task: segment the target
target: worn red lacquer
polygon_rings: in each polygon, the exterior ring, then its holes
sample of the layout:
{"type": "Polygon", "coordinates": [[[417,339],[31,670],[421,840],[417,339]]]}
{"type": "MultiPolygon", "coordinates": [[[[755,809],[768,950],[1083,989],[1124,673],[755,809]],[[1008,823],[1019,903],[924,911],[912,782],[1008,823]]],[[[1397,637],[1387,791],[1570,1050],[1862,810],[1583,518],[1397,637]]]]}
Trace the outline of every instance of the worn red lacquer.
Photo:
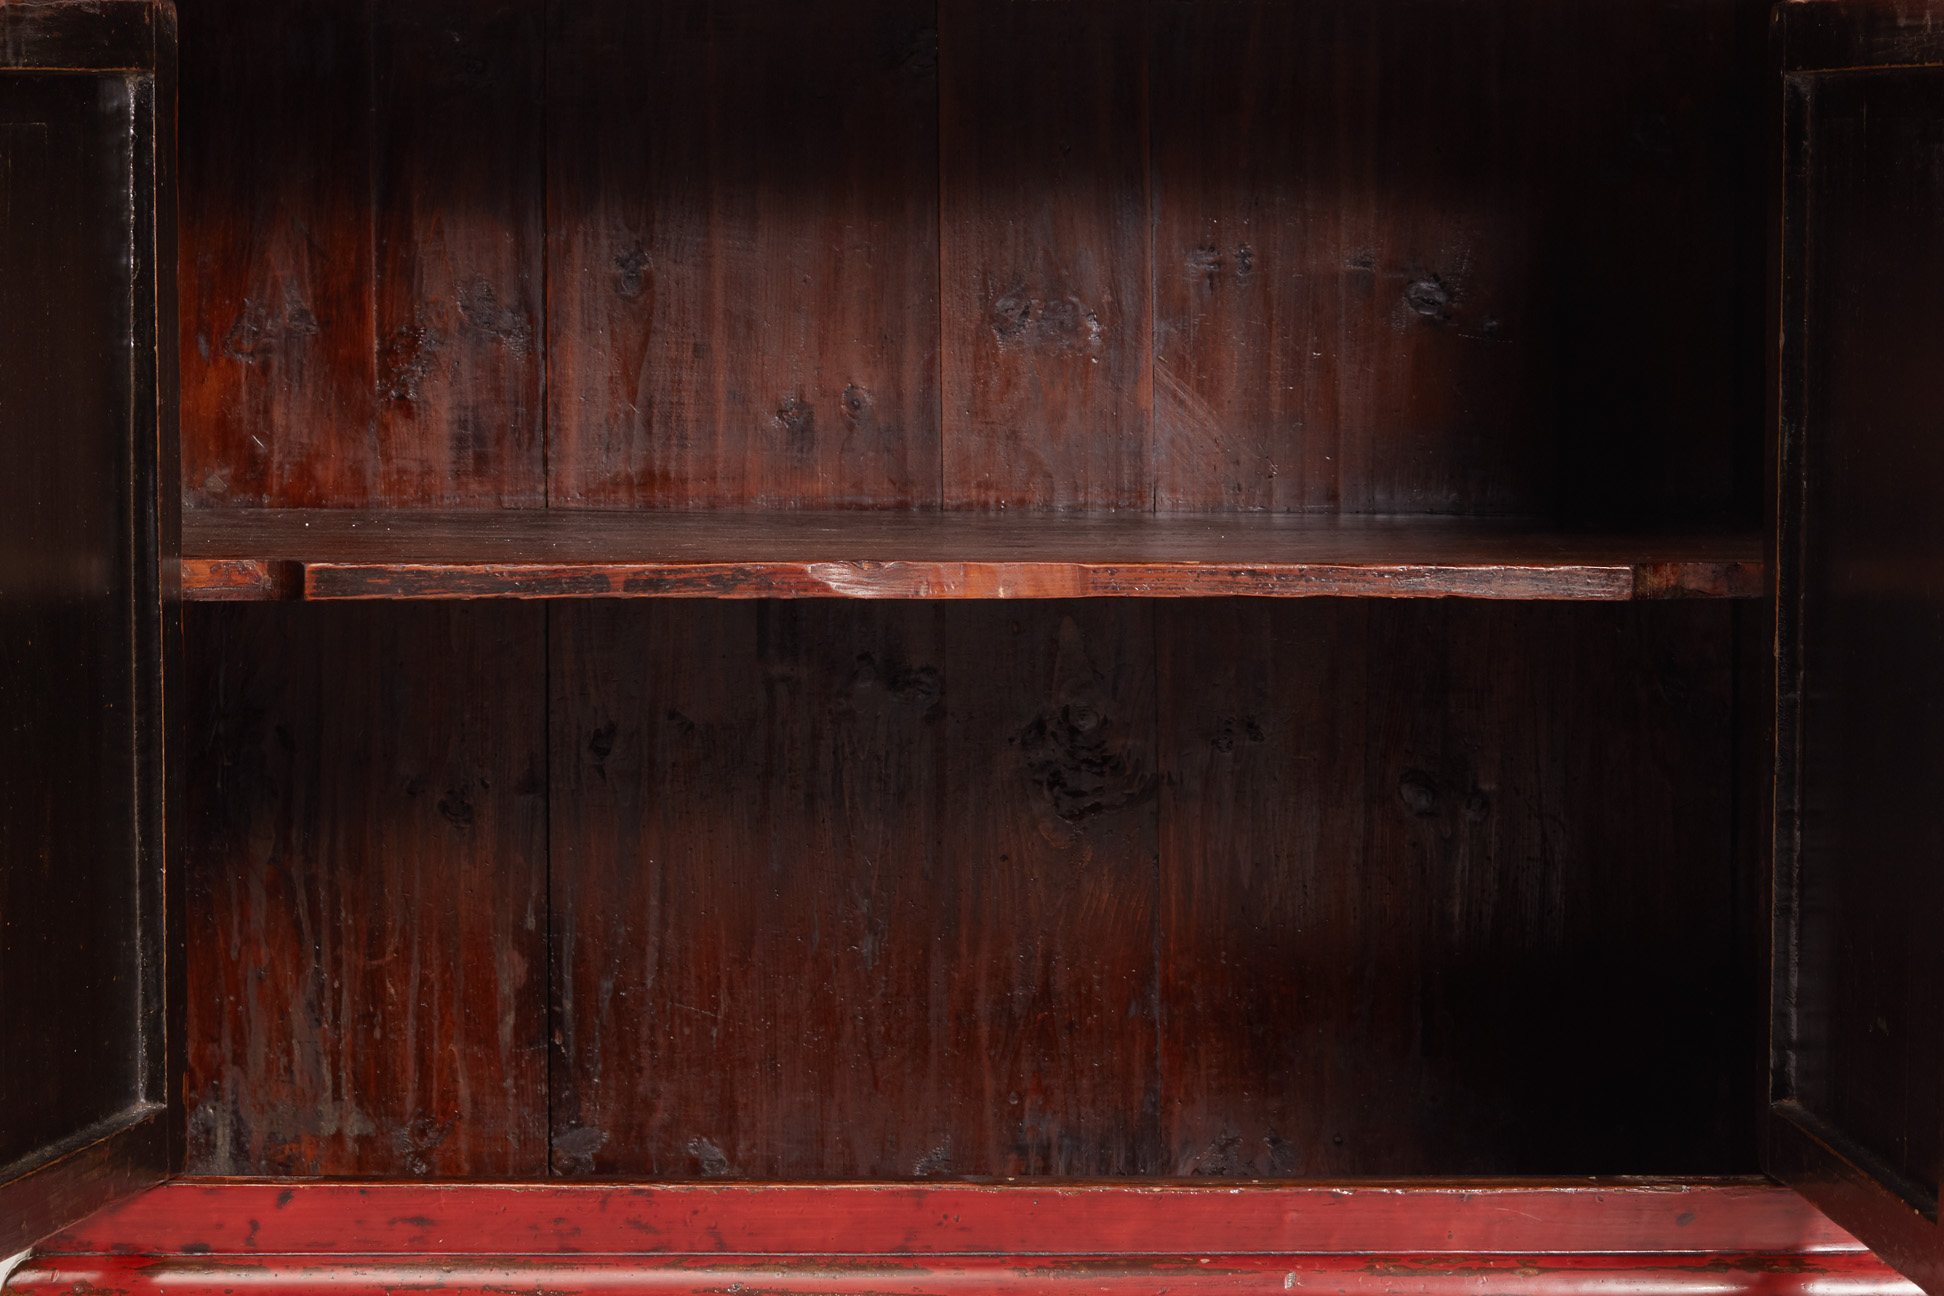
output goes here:
{"type": "Polygon", "coordinates": [[[1528,1296],[1625,1292],[1914,1294],[1915,1289],[1792,1193],[1753,1180],[1691,1184],[1643,1181],[1332,1186],[959,1183],[932,1185],[507,1185],[179,1180],[123,1202],[50,1239],[6,1287],[10,1296],[64,1296],[76,1292],[215,1296],[244,1288],[292,1293],[375,1293],[430,1288],[457,1293],[706,1292],[881,1293],[1327,1291],[1345,1294],[1515,1292],[1528,1296]]]}

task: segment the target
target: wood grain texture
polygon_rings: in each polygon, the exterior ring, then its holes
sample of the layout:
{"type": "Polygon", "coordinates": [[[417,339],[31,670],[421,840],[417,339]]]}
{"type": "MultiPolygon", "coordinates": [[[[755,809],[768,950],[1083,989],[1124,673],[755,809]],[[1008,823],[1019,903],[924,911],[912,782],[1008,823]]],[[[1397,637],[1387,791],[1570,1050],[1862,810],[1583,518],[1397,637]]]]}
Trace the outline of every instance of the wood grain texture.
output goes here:
{"type": "Polygon", "coordinates": [[[377,497],[401,502],[531,505],[546,502],[542,393],[544,328],[544,151],[542,7],[538,0],[409,0],[373,8],[372,138],[376,400],[371,448],[377,497]]]}
{"type": "Polygon", "coordinates": [[[750,1184],[637,1185],[569,1182],[518,1185],[322,1182],[311,1183],[171,1181],[45,1240],[41,1255],[76,1255],[118,1251],[141,1255],[416,1254],[433,1244],[479,1256],[550,1254],[1172,1255],[1207,1247],[1291,1254],[1521,1255],[1578,1250],[1619,1255],[1647,1252],[1841,1254],[1863,1247],[1797,1195],[1762,1178],[1732,1180],[1457,1181],[1403,1184],[1120,1183],[750,1184]]]}
{"type": "MultiPolygon", "coordinates": [[[[654,1177],[844,1179],[968,1174],[1298,1176],[1746,1169],[1758,1021],[1741,1006],[1755,951],[1733,860],[1733,608],[1699,603],[1620,608],[1217,601],[1193,611],[1139,600],[848,607],[778,602],[588,603],[550,608],[550,892],[531,876],[540,781],[514,739],[538,723],[536,646],[488,636],[505,610],[205,609],[225,636],[197,648],[213,726],[197,754],[192,1166],[263,1172],[306,1167],[500,1174],[480,1127],[502,1121],[529,1150],[550,1110],[553,1171],[654,1177]],[[553,1061],[547,1091],[453,995],[513,956],[463,955],[476,942],[538,958],[540,935],[512,925],[544,910],[551,929],[553,1061]],[[435,1149],[408,1080],[427,1034],[457,1031],[475,1099],[435,1149]],[[458,827],[450,766],[480,756],[518,804],[478,818],[477,864],[436,853],[458,827]],[[388,963],[354,979],[351,950],[436,938],[424,1010],[412,1019],[388,963]],[[407,1132],[398,1143],[290,1126],[313,1110],[407,1132]],[[411,798],[413,751],[450,752],[411,798]],[[376,1018],[386,1044],[350,1035],[376,1018]]],[[[529,997],[517,998],[498,1029],[537,1039],[529,997]]]]}
{"type": "Polygon", "coordinates": [[[1760,1020],[1742,1007],[1759,956],[1729,862],[1732,824],[1730,608],[1701,605],[1618,608],[1411,606],[1368,602],[1289,605],[1235,602],[1161,611],[1163,1055],[1171,1174],[1344,1178],[1435,1172],[1546,1174],[1618,1169],[1671,1174],[1749,1162],[1760,1020]]]}
{"type": "Polygon", "coordinates": [[[943,774],[939,632],[932,609],[871,609],[858,618],[808,614],[787,607],[695,604],[671,619],[620,606],[555,609],[554,718],[554,1164],[557,1174],[622,1173],[660,1178],[906,1175],[963,1120],[948,1103],[957,1067],[937,1017],[929,877],[937,883],[937,782],[943,774]]]}
{"type": "Polygon", "coordinates": [[[1760,275],[1736,259],[1742,222],[1761,220],[1761,180],[1742,165],[1761,137],[1740,94],[1761,42],[1745,40],[1747,4],[1557,5],[1516,0],[1472,8],[1424,1],[1160,0],[1155,10],[1153,87],[1155,504],[1160,508],[1529,514],[1577,518],[1754,516],[1759,475],[1759,357],[1736,340],[1760,315],[1760,275]]]}
{"type": "Polygon", "coordinates": [[[699,507],[733,504],[909,507],[939,500],[937,30],[930,0],[804,6],[777,0],[692,0],[647,6],[608,0],[560,7],[550,48],[551,417],[555,503],[573,505],[699,507]]]}
{"type": "Polygon", "coordinates": [[[142,910],[157,789],[147,780],[158,738],[146,724],[147,678],[156,665],[152,571],[157,562],[155,534],[137,525],[153,473],[136,459],[137,446],[153,451],[155,409],[138,403],[138,392],[153,390],[155,359],[135,312],[154,308],[153,283],[138,274],[133,208],[154,198],[137,190],[135,152],[144,143],[136,78],[119,75],[0,72],[0,405],[0,659],[0,989],[6,1035],[33,1048],[32,1061],[0,1067],[0,1164],[13,1178],[65,1142],[149,1097],[144,1050],[160,1040],[142,997],[157,948],[142,910]]]}
{"type": "Polygon", "coordinates": [[[963,877],[956,904],[940,913],[940,927],[955,932],[953,1011],[958,1057],[979,1065],[953,1095],[983,1122],[983,1145],[967,1129],[963,1152],[951,1147],[954,1172],[1096,1177],[1163,1173],[1160,1121],[1164,1080],[1157,1046],[1161,1015],[1155,945],[1158,812],[1153,603],[1121,600],[1103,604],[1056,603],[1024,610],[994,605],[950,610],[945,828],[963,877]]]}
{"type": "Polygon", "coordinates": [[[821,513],[591,513],[535,510],[448,514],[296,511],[202,513],[192,516],[187,538],[191,597],[218,600],[260,597],[363,598],[606,597],[872,597],[939,598],[1245,595],[1601,599],[1756,596],[1763,588],[1756,538],[1736,533],[1599,535],[1545,532],[1520,524],[1447,519],[1125,514],[1078,517],[821,513]]]}
{"type": "Polygon", "coordinates": [[[0,67],[12,69],[151,71],[156,65],[158,23],[162,6],[151,0],[16,0],[0,6],[0,67]]]}
{"type": "Polygon", "coordinates": [[[182,468],[185,497],[192,504],[334,505],[384,503],[372,437],[376,378],[373,323],[369,0],[302,0],[270,7],[243,0],[195,0],[182,11],[182,468]]]}
{"type": "Polygon", "coordinates": [[[127,1199],[162,1182],[168,1171],[167,1120],[161,1104],[142,1102],[73,1134],[48,1150],[54,1155],[20,1174],[15,1166],[0,1166],[0,1250],[13,1257],[57,1229],[88,1218],[119,1199],[127,1199]]]}
{"type": "Polygon", "coordinates": [[[581,506],[1336,510],[1532,514],[1564,519],[1752,519],[1760,510],[1761,256],[1741,233],[1762,219],[1759,1],[1581,5],[1141,0],[886,0],[821,8],[771,0],[585,1],[539,17],[537,0],[455,8],[451,0],[307,0],[272,17],[229,0],[198,0],[190,12],[185,291],[190,499],[207,504],[554,503],[581,506]]]}
{"type": "Polygon", "coordinates": [[[1944,1267],[1939,1264],[1939,1221],[1909,1201],[1907,1193],[1885,1185],[1879,1160],[1849,1136],[1794,1101],[1780,1101],[1766,1114],[1764,1167],[1823,1212],[1872,1238],[1872,1250],[1928,1291],[1944,1283],[1944,1267]]]}
{"type": "Polygon", "coordinates": [[[197,1],[184,18],[183,230],[184,486],[190,502],[336,506],[541,504],[546,500],[543,413],[544,208],[541,20],[537,0],[471,5],[429,0],[374,6],[367,0],[308,0],[272,11],[222,0],[197,1]]]}
{"type": "Polygon", "coordinates": [[[170,836],[180,821],[167,811],[182,804],[184,715],[172,690],[183,677],[182,634],[179,298],[178,293],[178,179],[179,61],[177,19],[173,4],[160,4],[155,17],[155,71],[136,83],[138,146],[135,151],[135,254],[137,355],[153,356],[153,364],[136,361],[133,405],[138,432],[133,456],[139,482],[135,526],[155,544],[155,562],[138,561],[137,603],[158,609],[137,652],[151,664],[138,678],[137,706],[155,740],[145,750],[142,776],[155,791],[147,808],[139,905],[148,919],[149,974],[144,977],[142,1010],[151,1043],[143,1058],[145,1100],[164,1105],[163,1168],[173,1175],[182,1167],[182,1106],[169,1100],[180,1092],[186,1053],[181,1007],[186,1002],[182,870],[172,867],[180,842],[170,836]]]}
{"type": "Polygon", "coordinates": [[[337,609],[227,607],[200,609],[187,624],[193,732],[188,806],[188,1171],[197,1173],[532,1176],[545,1173],[545,778],[543,614],[531,609],[337,609]]]}
{"type": "MultiPolygon", "coordinates": [[[[1077,563],[843,562],[722,564],[620,564],[595,567],[308,564],[304,569],[300,596],[313,601],[338,600],[521,598],[743,598],[1048,599],[1088,597],[1287,597],[1472,598],[1613,601],[1640,597],[1639,573],[1626,566],[1477,566],[1309,563],[1269,566],[1140,565],[1129,567],[1077,563]]],[[[1736,572],[1700,571],[1698,584],[1747,584],[1736,572]]],[[[217,592],[225,600],[241,592],[234,584],[217,592]]],[[[252,593],[253,597],[280,597],[280,590],[252,593]]]]}
{"type": "Polygon", "coordinates": [[[553,876],[555,972],[554,1166],[558,1173],[701,1177],[904,1178],[936,1174],[1136,1174],[1153,1166],[1153,822],[1149,643],[1139,608],[869,608],[691,603],[677,618],[619,605],[555,608],[553,876]]]}
{"type": "Polygon", "coordinates": [[[508,1257],[494,1261],[471,1257],[280,1257],[219,1260],[204,1258],[73,1257],[30,1262],[9,1287],[21,1296],[49,1296],[81,1286],[111,1296],[221,1296],[240,1287],[288,1296],[372,1296],[434,1284],[458,1296],[551,1292],[588,1296],[616,1289],[707,1296],[728,1287],[757,1288],[783,1296],[847,1296],[865,1282],[918,1296],[958,1293],[1097,1293],[1103,1296],[1143,1296],[1160,1288],[1183,1293],[1250,1293],[1281,1289],[1349,1296],[1390,1296],[1403,1284],[1422,1296],[1533,1293],[1537,1296],[1596,1296],[1620,1288],[1699,1296],[1724,1292],[1808,1296],[1834,1287],[1863,1296],[1918,1296],[1920,1289],[1865,1251],[1807,1262],[1795,1255],[1466,1257],[1454,1258],[1230,1255],[1203,1248],[1192,1255],[1135,1259],[1093,1256],[1009,1257],[753,1257],[736,1261],[707,1257],[508,1257]]]}
{"type": "Polygon", "coordinates": [[[1146,4],[1112,0],[940,0],[944,496],[947,507],[1147,510],[1152,503],[1150,260],[1146,4]]]}
{"type": "Polygon", "coordinates": [[[186,598],[191,601],[212,602],[283,600],[298,598],[302,595],[303,575],[301,564],[286,561],[244,558],[196,558],[183,560],[180,570],[186,598]]]}
{"type": "Polygon", "coordinates": [[[1918,66],[1944,63],[1944,26],[1939,26],[1936,0],[1797,0],[1776,7],[1775,20],[1779,30],[1777,53],[1785,71],[1819,71],[1873,67],[1918,66]]]}

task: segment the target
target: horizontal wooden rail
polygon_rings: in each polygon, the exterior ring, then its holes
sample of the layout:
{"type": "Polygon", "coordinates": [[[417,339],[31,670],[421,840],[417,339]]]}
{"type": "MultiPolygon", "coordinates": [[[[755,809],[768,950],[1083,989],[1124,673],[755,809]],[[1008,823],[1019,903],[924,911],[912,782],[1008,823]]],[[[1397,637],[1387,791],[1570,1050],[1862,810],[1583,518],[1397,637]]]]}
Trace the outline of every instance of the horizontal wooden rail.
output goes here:
{"type": "Polygon", "coordinates": [[[605,1292],[708,1293],[712,1296],[1056,1292],[1091,1293],[1314,1292],[1587,1296],[1650,1292],[1809,1296],[1914,1296],[1915,1289],[1796,1195],[1765,1181],[1611,1181],[1376,1184],[962,1182],[933,1184],[425,1184],[386,1182],[176,1180],[111,1207],[45,1242],[7,1285],[7,1296],[232,1296],[244,1290],[286,1296],[359,1296],[428,1289],[461,1296],[570,1296],[605,1292]]]}
{"type": "Polygon", "coordinates": [[[13,1296],[232,1296],[244,1291],[293,1296],[386,1296],[399,1292],[435,1290],[447,1296],[565,1296],[629,1292],[732,1296],[855,1296],[859,1294],[965,1296],[1007,1293],[1091,1293],[1101,1296],[1249,1292],[1318,1291],[1344,1296],[1452,1296],[1499,1291],[1527,1296],[1610,1296],[1614,1293],[1703,1293],[1756,1296],[1914,1296],[1918,1290],[1867,1253],[1836,1253],[1812,1258],[1766,1255],[1580,1255],[1537,1257],[1196,1255],[1176,1257],[699,1257],[293,1257],[271,1260],[120,1257],[54,1257],[28,1263],[7,1288],[13,1296]]]}
{"type": "Polygon", "coordinates": [[[1201,1183],[682,1184],[653,1186],[604,1183],[479,1184],[179,1179],[117,1205],[44,1242],[41,1252],[211,1256],[274,1253],[416,1254],[422,1252],[523,1255],[540,1253],[989,1254],[1379,1253],[1532,1254],[1547,1252],[1767,1252],[1801,1254],[1863,1249],[1796,1194],[1766,1181],[1609,1181],[1321,1185],[1201,1183]]]}
{"type": "Polygon", "coordinates": [[[1443,597],[1569,600],[1760,596],[1764,578],[1759,539],[1742,533],[1601,536],[1551,532],[1516,523],[1478,519],[1263,515],[618,512],[523,510],[438,514],[297,510],[190,512],[184,522],[183,590],[196,600],[664,597],[1009,598],[1253,596],[1443,597]]]}

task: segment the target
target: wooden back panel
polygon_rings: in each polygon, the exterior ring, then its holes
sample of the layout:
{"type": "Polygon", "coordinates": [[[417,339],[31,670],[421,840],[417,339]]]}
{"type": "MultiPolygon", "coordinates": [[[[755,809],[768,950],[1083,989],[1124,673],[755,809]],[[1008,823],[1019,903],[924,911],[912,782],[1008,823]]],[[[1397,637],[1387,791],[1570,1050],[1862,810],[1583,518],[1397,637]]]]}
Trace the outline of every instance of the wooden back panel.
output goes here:
{"type": "Polygon", "coordinates": [[[1592,519],[1750,520],[1760,512],[1760,85],[1763,5],[1318,0],[893,0],[493,3],[188,0],[183,271],[187,498],[197,505],[986,508],[1440,512],[1592,519]]]}

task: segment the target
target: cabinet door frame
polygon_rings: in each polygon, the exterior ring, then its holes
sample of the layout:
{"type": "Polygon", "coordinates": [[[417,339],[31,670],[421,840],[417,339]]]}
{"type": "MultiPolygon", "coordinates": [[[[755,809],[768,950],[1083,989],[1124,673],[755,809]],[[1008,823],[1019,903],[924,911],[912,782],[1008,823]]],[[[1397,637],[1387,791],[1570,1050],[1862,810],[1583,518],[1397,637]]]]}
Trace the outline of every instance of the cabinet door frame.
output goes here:
{"type": "Polygon", "coordinates": [[[1803,762],[1804,622],[1811,514],[1812,362],[1816,323],[1813,183],[1818,97],[1832,76],[1920,70],[1944,80],[1944,4],[1937,0],[1785,0],[1774,12],[1773,44],[1781,84],[1779,227],[1773,308],[1777,313],[1773,418],[1778,431],[1774,462],[1775,484],[1776,679],[1770,1104],[1764,1130],[1763,1168],[1801,1194],[1928,1292],[1944,1293],[1944,1233],[1935,1193],[1897,1173],[1856,1138],[1797,1099],[1797,1066],[1804,1029],[1800,1020],[1804,780],[1803,762]]]}
{"type": "MultiPolygon", "coordinates": [[[[108,0],[0,6],[0,76],[121,78],[130,101],[131,307],[128,337],[130,466],[127,497],[133,613],[134,871],[138,981],[129,1045],[136,1050],[134,1091],[124,1108],[82,1129],[46,1131],[27,1154],[0,1168],[0,1257],[6,1257],[117,1198],[160,1182],[181,1163],[182,1114],[172,1097],[180,1088],[182,976],[180,903],[167,859],[169,785],[176,776],[168,734],[175,717],[165,703],[164,681],[174,680],[180,648],[180,497],[176,423],[178,370],[177,358],[175,169],[176,19],[168,0],[108,0]]],[[[32,1066],[38,1040],[7,1038],[9,1065],[32,1066]]]]}

